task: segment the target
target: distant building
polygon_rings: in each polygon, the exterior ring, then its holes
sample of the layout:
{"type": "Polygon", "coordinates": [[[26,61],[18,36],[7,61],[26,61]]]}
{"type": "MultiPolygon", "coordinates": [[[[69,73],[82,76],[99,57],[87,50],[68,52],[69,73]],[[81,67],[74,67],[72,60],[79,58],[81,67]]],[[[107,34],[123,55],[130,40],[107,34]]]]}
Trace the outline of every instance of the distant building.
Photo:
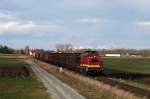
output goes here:
{"type": "Polygon", "coordinates": [[[120,57],[122,55],[120,54],[105,54],[106,57],[120,57]]]}
{"type": "Polygon", "coordinates": [[[127,53],[127,56],[137,57],[140,56],[140,57],[145,55],[142,53],[127,53]]]}

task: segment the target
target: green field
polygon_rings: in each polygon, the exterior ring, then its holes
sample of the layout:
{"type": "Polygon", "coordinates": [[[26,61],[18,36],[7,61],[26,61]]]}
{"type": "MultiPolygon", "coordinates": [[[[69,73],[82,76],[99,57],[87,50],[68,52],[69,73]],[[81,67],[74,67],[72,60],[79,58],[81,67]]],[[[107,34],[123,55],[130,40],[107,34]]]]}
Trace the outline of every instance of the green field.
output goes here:
{"type": "Polygon", "coordinates": [[[136,57],[129,58],[125,57],[127,58],[108,58],[104,57],[106,58],[102,58],[105,70],[108,72],[118,72],[116,71],[120,72],[118,71],[125,72],[129,72],[144,73],[150,73],[150,58],[134,58],[136,57]]]}
{"type": "MultiPolygon", "coordinates": [[[[150,58],[140,58],[132,57],[128,58],[130,57],[122,58],[108,58],[104,57],[103,60],[104,68],[104,72],[107,74],[115,74],[115,73],[119,75],[119,73],[126,73],[126,75],[130,77],[126,79],[122,78],[122,77],[118,79],[121,79],[131,84],[133,84],[146,89],[150,89],[150,58]],[[135,75],[137,76],[135,77],[134,73],[142,75],[142,76],[135,75]]],[[[116,78],[115,75],[114,78],[116,78]]]]}
{"type": "MultiPolygon", "coordinates": [[[[3,77],[0,78],[0,99],[50,99],[48,95],[45,90],[46,90],[43,86],[41,82],[38,81],[36,77],[35,77],[33,73],[30,73],[30,76],[26,77],[19,77],[15,78],[3,77]]],[[[6,56],[8,57],[5,57],[1,55],[0,58],[0,67],[4,67],[8,66],[6,67],[21,66],[26,66],[28,68],[30,67],[22,61],[24,60],[23,58],[19,59],[21,58],[16,58],[16,56],[12,57],[11,55],[9,59],[9,55],[6,56]]]]}
{"type": "Polygon", "coordinates": [[[25,59],[13,58],[4,58],[0,57],[0,67],[6,67],[7,66],[8,67],[19,66],[17,65],[22,66],[29,66],[22,61],[25,59]]]}

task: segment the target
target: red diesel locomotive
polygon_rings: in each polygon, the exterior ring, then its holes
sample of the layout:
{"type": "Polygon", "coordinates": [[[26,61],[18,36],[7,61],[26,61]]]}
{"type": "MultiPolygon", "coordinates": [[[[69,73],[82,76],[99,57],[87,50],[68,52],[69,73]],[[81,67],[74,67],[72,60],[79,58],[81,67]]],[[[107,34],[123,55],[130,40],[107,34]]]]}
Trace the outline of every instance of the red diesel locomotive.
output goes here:
{"type": "Polygon", "coordinates": [[[45,61],[56,65],[59,66],[73,70],[92,71],[96,71],[100,72],[103,71],[103,66],[101,57],[97,51],[87,51],[83,53],[58,53],[44,52],[40,53],[40,51],[35,51],[36,55],[36,59],[37,58],[41,60],[44,60],[45,61]],[[40,56],[37,56],[38,55],[40,56]]]}
{"type": "Polygon", "coordinates": [[[100,70],[100,72],[103,68],[102,67],[102,62],[101,57],[98,52],[94,51],[86,51],[86,52],[80,55],[80,67],[86,70],[87,72],[90,68],[90,70],[100,70]]]}

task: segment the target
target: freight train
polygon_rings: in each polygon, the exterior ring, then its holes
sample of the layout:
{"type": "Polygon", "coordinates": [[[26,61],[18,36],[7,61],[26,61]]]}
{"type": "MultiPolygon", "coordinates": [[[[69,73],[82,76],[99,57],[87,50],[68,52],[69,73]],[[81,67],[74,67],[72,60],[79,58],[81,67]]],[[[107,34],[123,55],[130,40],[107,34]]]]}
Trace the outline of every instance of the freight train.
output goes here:
{"type": "Polygon", "coordinates": [[[102,60],[100,54],[96,51],[86,51],[83,53],[57,53],[39,50],[35,50],[34,53],[34,58],[44,61],[48,62],[49,63],[54,64],[61,67],[69,69],[80,72],[84,71],[89,72],[101,72],[103,71],[103,67],[102,60]]]}

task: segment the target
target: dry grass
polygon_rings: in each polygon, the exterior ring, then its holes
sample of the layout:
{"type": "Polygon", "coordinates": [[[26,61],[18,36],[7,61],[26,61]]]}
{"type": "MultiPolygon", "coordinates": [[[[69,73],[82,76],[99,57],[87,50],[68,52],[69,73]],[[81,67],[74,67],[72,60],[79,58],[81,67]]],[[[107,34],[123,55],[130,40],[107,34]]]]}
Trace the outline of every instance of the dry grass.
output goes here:
{"type": "Polygon", "coordinates": [[[120,82],[125,83],[129,85],[137,87],[143,89],[149,90],[150,92],[150,86],[147,85],[142,83],[142,84],[135,82],[134,81],[129,79],[130,80],[121,79],[117,79],[113,78],[113,80],[116,80],[120,82]]]}
{"type": "Polygon", "coordinates": [[[118,87],[113,87],[109,85],[105,84],[102,82],[100,82],[92,78],[86,77],[82,75],[69,71],[65,69],[63,69],[63,72],[59,73],[59,68],[53,65],[48,64],[40,61],[34,60],[37,64],[39,64],[46,70],[50,73],[52,74],[62,81],[68,84],[75,89],[81,94],[87,98],[88,99],[141,99],[141,96],[140,98],[136,96],[135,95],[117,88],[118,87]]]}

